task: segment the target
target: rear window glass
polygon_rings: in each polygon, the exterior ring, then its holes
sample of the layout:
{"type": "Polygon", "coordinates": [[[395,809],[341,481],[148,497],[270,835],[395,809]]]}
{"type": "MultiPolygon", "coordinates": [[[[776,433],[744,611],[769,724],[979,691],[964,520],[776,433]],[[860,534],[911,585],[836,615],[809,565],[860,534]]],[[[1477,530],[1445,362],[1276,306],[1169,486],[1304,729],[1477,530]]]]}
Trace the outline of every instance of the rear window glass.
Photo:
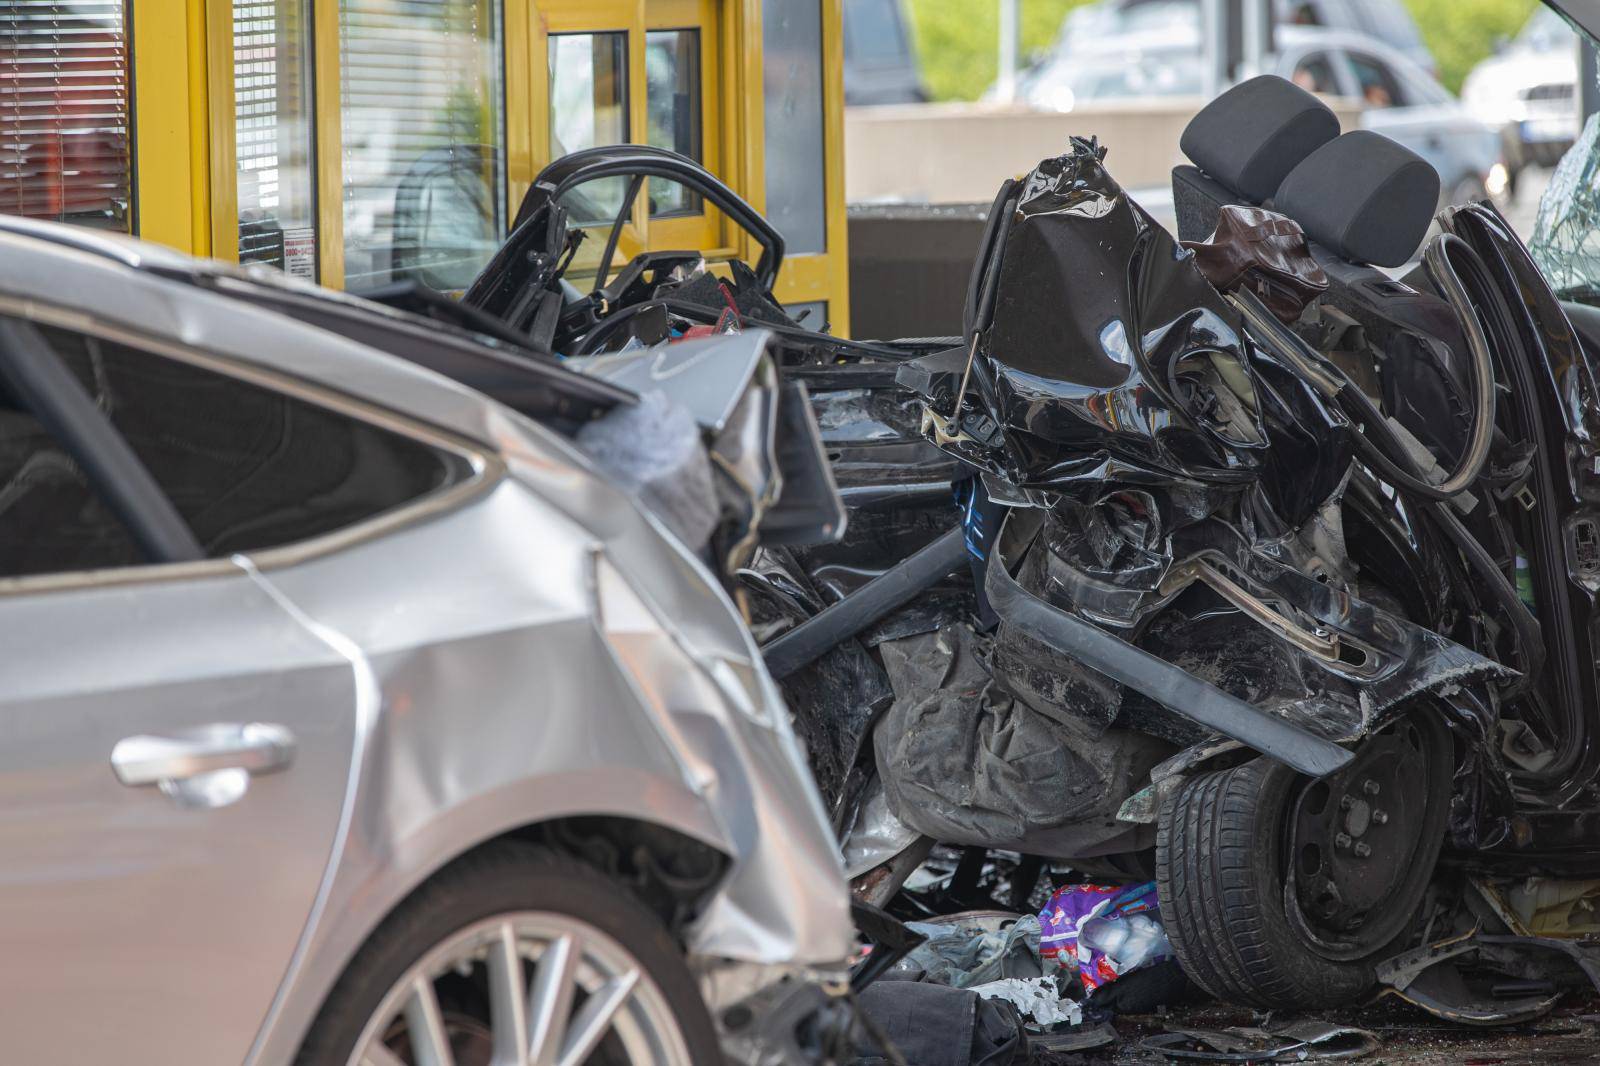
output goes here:
{"type": "Polygon", "coordinates": [[[15,577],[137,565],[143,558],[127,530],[97,497],[78,466],[41,425],[0,387],[0,577],[15,577]]]}
{"type": "Polygon", "coordinates": [[[466,462],[412,439],[305,400],[174,359],[58,329],[41,329],[186,520],[209,557],[263,550],[327,534],[408,503],[442,487],[466,473],[466,462]]]}

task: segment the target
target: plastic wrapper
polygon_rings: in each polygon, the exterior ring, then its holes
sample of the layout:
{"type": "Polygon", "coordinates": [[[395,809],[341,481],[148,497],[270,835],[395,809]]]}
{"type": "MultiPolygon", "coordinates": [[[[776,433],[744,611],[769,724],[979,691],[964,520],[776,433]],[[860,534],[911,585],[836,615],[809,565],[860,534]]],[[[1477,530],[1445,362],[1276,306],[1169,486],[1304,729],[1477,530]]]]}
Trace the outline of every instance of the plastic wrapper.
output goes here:
{"type": "Polygon", "coordinates": [[[1065,969],[1076,968],[1086,990],[1092,991],[1138,969],[1174,956],[1160,919],[1154,881],[1128,887],[1087,884],[1066,886],[1053,895],[1040,914],[1040,955],[1065,969]]]}

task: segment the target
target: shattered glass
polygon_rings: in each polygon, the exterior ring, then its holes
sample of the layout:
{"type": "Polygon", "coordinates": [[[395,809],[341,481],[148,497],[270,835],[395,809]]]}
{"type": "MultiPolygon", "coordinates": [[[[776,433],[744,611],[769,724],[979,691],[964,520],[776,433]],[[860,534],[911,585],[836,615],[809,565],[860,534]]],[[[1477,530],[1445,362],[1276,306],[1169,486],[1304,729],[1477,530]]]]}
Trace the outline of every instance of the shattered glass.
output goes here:
{"type": "Polygon", "coordinates": [[[1600,297],[1600,115],[1591,115],[1574,145],[1561,159],[1541,200],[1529,249],[1552,289],[1564,297],[1600,297]]]}

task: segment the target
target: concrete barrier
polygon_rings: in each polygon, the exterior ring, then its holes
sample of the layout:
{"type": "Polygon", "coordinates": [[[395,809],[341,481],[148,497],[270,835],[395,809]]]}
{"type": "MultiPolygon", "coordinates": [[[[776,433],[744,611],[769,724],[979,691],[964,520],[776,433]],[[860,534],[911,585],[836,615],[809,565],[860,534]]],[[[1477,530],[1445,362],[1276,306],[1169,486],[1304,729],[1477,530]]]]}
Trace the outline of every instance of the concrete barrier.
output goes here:
{"type": "MultiPolygon", "coordinates": [[[[845,176],[847,201],[957,203],[990,201],[1002,180],[1028,171],[1042,158],[1062,153],[1070,135],[1095,136],[1110,150],[1106,165],[1127,190],[1167,186],[1171,167],[1184,160],[1177,145],[1184,126],[1205,101],[1198,96],[1109,101],[1067,112],[1043,112],[1015,106],[975,103],[916,104],[849,108],[845,113],[845,176]]],[[[1354,128],[1361,108],[1359,100],[1328,100],[1346,129],[1354,128]]]]}
{"type": "Polygon", "coordinates": [[[852,336],[856,338],[887,339],[960,335],[968,281],[992,198],[980,204],[852,205],[849,209],[848,238],[852,336]]]}

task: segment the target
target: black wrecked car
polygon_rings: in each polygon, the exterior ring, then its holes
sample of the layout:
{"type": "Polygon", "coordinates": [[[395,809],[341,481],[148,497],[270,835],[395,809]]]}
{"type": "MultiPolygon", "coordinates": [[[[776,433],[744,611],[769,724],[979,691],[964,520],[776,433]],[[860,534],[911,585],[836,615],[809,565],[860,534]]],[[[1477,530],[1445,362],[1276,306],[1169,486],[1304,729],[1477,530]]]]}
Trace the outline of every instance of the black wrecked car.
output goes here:
{"type": "Polygon", "coordinates": [[[783,256],[782,236],[697,164],[659,150],[626,146],[575,153],[550,166],[532,187],[509,241],[458,305],[424,301],[424,310],[549,348],[595,376],[641,373],[636,353],[704,332],[769,329],[788,395],[808,395],[849,521],[840,540],[820,547],[747,546],[740,575],[746,612],[783,687],[863,899],[890,903],[934,843],[1065,861],[1078,871],[1157,881],[1168,934],[1188,975],[1217,996],[1264,1006],[1327,1005],[1365,995],[1380,964],[1436,932],[1419,921],[1452,887],[1481,875],[1597,872],[1596,590],[1600,590],[1600,296],[1578,284],[1560,295],[1491,204],[1456,205],[1433,219],[1439,179],[1417,156],[1373,133],[1343,133],[1323,104],[1279,78],[1258,78],[1217,98],[1190,125],[1173,179],[1179,234],[1169,234],[1118,186],[1097,143],[1081,138],[997,195],[966,299],[963,336],[899,342],[849,341],[800,326],[769,295],[783,256]],[[684,183],[750,233],[763,252],[755,264],[712,273],[694,250],[612,262],[633,201],[647,180],[684,183]],[[585,242],[583,187],[622,176],[628,192],[614,225],[585,242]]]}

